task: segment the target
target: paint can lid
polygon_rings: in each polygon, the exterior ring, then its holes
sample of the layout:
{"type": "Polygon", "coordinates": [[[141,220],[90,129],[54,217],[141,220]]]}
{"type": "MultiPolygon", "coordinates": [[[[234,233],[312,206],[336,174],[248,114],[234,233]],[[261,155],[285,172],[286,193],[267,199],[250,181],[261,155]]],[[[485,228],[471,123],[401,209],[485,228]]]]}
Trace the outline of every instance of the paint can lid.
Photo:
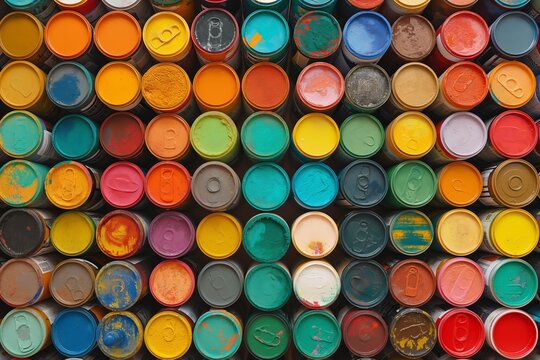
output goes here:
{"type": "Polygon", "coordinates": [[[445,251],[455,256],[463,256],[470,255],[479,248],[483,240],[484,232],[482,223],[477,215],[471,211],[466,209],[454,209],[444,213],[436,222],[436,231],[438,242],[445,251]]]}
{"type": "Polygon", "coordinates": [[[235,70],[230,66],[224,63],[218,62],[213,62],[202,66],[196,74],[193,80],[193,91],[197,102],[203,105],[203,107],[214,109],[222,109],[230,106],[240,97],[240,80],[235,70]]]}
{"type": "Polygon", "coordinates": [[[141,83],[142,81],[141,74],[131,63],[117,61],[108,63],[101,68],[95,78],[95,89],[97,97],[107,106],[113,109],[118,108],[130,107],[141,98],[141,83]]]}
{"type": "Polygon", "coordinates": [[[384,143],[385,133],[384,129],[379,120],[372,115],[368,114],[354,114],[344,120],[340,127],[340,144],[345,153],[354,158],[368,158],[375,155],[382,147],[384,143]]]}
{"type": "Polygon", "coordinates": [[[431,22],[421,15],[415,14],[410,14],[402,16],[395,21],[392,26],[392,49],[401,57],[409,61],[421,61],[430,54],[434,47],[436,42],[435,37],[435,31],[431,22]]]}
{"type": "Polygon", "coordinates": [[[191,185],[191,192],[196,202],[205,209],[212,211],[217,211],[231,208],[237,201],[240,195],[240,180],[234,170],[226,164],[215,161],[211,161],[203,164],[193,173],[191,185]]]}
{"type": "Polygon", "coordinates": [[[249,220],[244,227],[243,231],[242,242],[244,248],[246,252],[254,261],[261,262],[273,262],[278,261],[286,254],[291,242],[291,238],[290,229],[286,221],[278,215],[270,213],[262,213],[256,215],[249,220]]]}
{"type": "Polygon", "coordinates": [[[112,261],[102,267],[96,276],[95,288],[96,296],[100,303],[106,308],[112,311],[122,311],[130,308],[138,301],[143,294],[143,280],[140,273],[131,263],[124,261],[112,261]]]}
{"type": "Polygon", "coordinates": [[[59,119],[53,128],[52,133],[52,140],[53,146],[57,153],[67,160],[83,160],[92,156],[99,150],[99,128],[95,123],[83,115],[75,114],[68,114],[59,119]]]}
{"type": "Polygon", "coordinates": [[[444,166],[438,173],[438,189],[441,196],[445,201],[455,207],[465,207],[473,204],[481,195],[483,187],[483,180],[480,171],[470,163],[461,161],[456,161],[444,166]]]}
{"type": "Polygon", "coordinates": [[[423,261],[415,259],[407,259],[399,262],[391,268],[389,275],[389,289],[392,296],[397,302],[405,306],[421,306],[427,303],[434,295],[437,287],[435,275],[429,266],[423,261]]]}
{"type": "Polygon", "coordinates": [[[454,56],[463,60],[473,60],[484,51],[489,43],[490,37],[490,30],[484,19],[476,13],[469,11],[460,11],[453,14],[447,18],[438,30],[440,40],[444,49],[454,56]]]}
{"type": "Polygon", "coordinates": [[[276,311],[285,305],[291,296],[292,290],[292,280],[289,271],[281,264],[270,263],[268,264],[258,264],[250,268],[246,275],[244,285],[244,292],[247,299],[252,306],[261,311],[276,311]]]}
{"type": "Polygon", "coordinates": [[[163,113],[154,117],[146,127],[145,136],[145,142],[150,152],[157,158],[161,160],[180,160],[188,154],[190,149],[190,141],[189,139],[190,127],[184,118],[176,114],[163,113]]]}
{"type": "MultiPolygon", "coordinates": [[[[32,308],[14,309],[4,316],[0,326],[0,339],[3,349],[11,355],[17,358],[22,358],[32,356],[42,349],[48,339],[48,327],[41,315],[32,308]],[[26,337],[24,339],[20,338],[19,332],[14,330],[25,327],[26,337]]],[[[13,276],[17,276],[15,273],[13,276]]]]}
{"type": "Polygon", "coordinates": [[[386,345],[388,337],[388,328],[383,318],[377,312],[370,310],[366,310],[352,309],[344,317],[341,323],[342,336],[346,346],[354,355],[364,357],[375,356],[381,352],[386,345]]]}
{"type": "Polygon", "coordinates": [[[26,109],[35,105],[43,98],[45,91],[45,73],[30,62],[24,61],[12,61],[4,66],[0,74],[0,99],[8,106],[14,109],[26,109]],[[18,84],[15,86],[12,84],[18,84]]]}
{"type": "Polygon", "coordinates": [[[464,109],[471,109],[479,105],[486,97],[489,90],[487,76],[483,69],[479,65],[466,61],[453,64],[453,65],[445,71],[442,77],[440,87],[445,99],[454,107],[464,109]]]}
{"type": "Polygon", "coordinates": [[[291,228],[291,232],[292,242],[297,251],[302,255],[309,258],[316,259],[324,258],[333,252],[338,242],[339,230],[334,220],[328,215],[322,212],[312,211],[303,214],[296,218],[291,228]]]}
{"type": "Polygon", "coordinates": [[[386,297],[388,293],[388,278],[385,269],[378,263],[372,260],[356,260],[349,263],[342,272],[341,277],[341,281],[342,293],[349,303],[356,307],[365,309],[373,307],[381,303],[386,297]]]}
{"type": "Polygon", "coordinates": [[[47,75],[46,89],[49,99],[57,106],[63,109],[77,111],[87,106],[86,104],[94,97],[94,77],[84,66],[76,62],[61,62],[52,68],[47,75]]]}
{"type": "Polygon", "coordinates": [[[243,339],[242,326],[235,316],[228,312],[223,310],[212,310],[200,316],[195,326],[193,342],[198,351],[207,359],[214,360],[227,359],[233,357],[240,347],[243,339]],[[227,347],[222,346],[225,338],[227,347]]]}
{"type": "Polygon", "coordinates": [[[498,302],[508,307],[518,308],[526,305],[534,299],[538,289],[538,277],[533,267],[525,261],[520,259],[506,259],[495,271],[488,284],[491,288],[494,296],[498,302]]]}
{"type": "Polygon", "coordinates": [[[533,119],[527,113],[517,110],[507,110],[496,117],[489,127],[489,136],[490,142],[497,152],[505,157],[512,158],[520,158],[526,156],[534,149],[538,142],[538,129],[533,119]]]}
{"type": "Polygon", "coordinates": [[[385,248],[388,241],[388,230],[384,219],[376,213],[368,210],[358,211],[348,213],[344,220],[340,223],[339,234],[339,240],[342,246],[347,253],[354,258],[362,259],[363,258],[371,258],[380,254],[385,248]]]}
{"type": "Polygon", "coordinates": [[[241,30],[243,41],[246,51],[262,57],[270,57],[273,55],[281,53],[287,48],[289,42],[290,32],[288,23],[280,13],[270,10],[257,10],[250,14],[243,22],[241,30]]]}
{"type": "Polygon", "coordinates": [[[390,183],[389,190],[392,194],[403,206],[410,207],[420,207],[429,203],[435,196],[437,188],[437,178],[433,171],[428,165],[421,161],[405,161],[393,167],[388,173],[389,183],[390,183]],[[411,191],[403,192],[403,189],[408,189],[411,191]]]}
{"type": "Polygon", "coordinates": [[[417,308],[407,308],[399,312],[398,315],[394,316],[389,326],[390,341],[396,352],[408,358],[420,358],[428,354],[435,346],[437,342],[437,331],[435,323],[429,314],[422,310],[417,308]],[[410,326],[414,324],[417,326],[410,326]]]}
{"type": "Polygon", "coordinates": [[[175,311],[167,310],[156,313],[149,321],[144,330],[144,340],[146,347],[152,355],[160,359],[167,360],[172,360],[180,358],[186,354],[190,347],[192,342],[192,325],[186,316],[175,311]]]}
{"type": "Polygon", "coordinates": [[[142,77],[141,90],[142,88],[142,95],[148,105],[158,112],[177,112],[185,108],[192,98],[192,85],[188,75],[184,69],[178,65],[173,63],[158,63],[149,68],[142,77]]]}
{"type": "Polygon", "coordinates": [[[193,247],[195,240],[195,230],[192,221],[184,214],[176,212],[164,212],[153,219],[150,225],[148,239],[151,247],[155,253],[164,258],[176,258],[184,255],[193,247]]]}
{"type": "Polygon", "coordinates": [[[155,205],[162,208],[177,208],[184,204],[189,197],[190,193],[191,179],[189,172],[183,165],[173,161],[163,161],[154,165],[148,172],[146,176],[145,187],[148,199],[155,205]]]}
{"type": "Polygon", "coordinates": [[[242,182],[242,191],[245,199],[250,206],[260,211],[271,211],[277,209],[283,205],[289,197],[291,184],[288,175],[284,169],[274,163],[266,162],[253,165],[244,175],[242,182]]]}
{"type": "Polygon", "coordinates": [[[176,259],[172,260],[165,260],[159,263],[152,271],[149,281],[149,287],[154,299],[162,305],[168,307],[178,307],[182,305],[191,298],[195,288],[195,277],[192,269],[185,262],[176,259]]]}
{"type": "Polygon", "coordinates": [[[290,87],[288,74],[278,65],[268,62],[261,62],[251,66],[246,72],[242,79],[242,92],[244,100],[253,108],[264,110],[274,110],[285,104],[289,94],[290,87]]]}
{"type": "MultiPolygon", "coordinates": [[[[57,265],[52,273],[49,288],[51,294],[55,301],[64,306],[69,307],[80,306],[87,302],[94,297],[94,286],[97,272],[97,268],[84,260],[76,259],[66,259],[57,265]]],[[[75,354],[64,355],[69,356],[79,356],[75,354]]]]}
{"type": "Polygon", "coordinates": [[[89,311],[83,308],[67,309],[60,312],[54,320],[52,326],[51,337],[55,348],[63,355],[67,357],[83,357],[92,351],[96,345],[97,341],[97,333],[98,321],[94,315],[89,311]]]}
{"type": "Polygon", "coordinates": [[[212,307],[221,308],[229,307],[239,299],[242,293],[244,278],[243,272],[235,263],[225,260],[223,261],[214,261],[209,263],[199,272],[197,282],[197,289],[202,300],[212,307]]]}
{"type": "Polygon", "coordinates": [[[303,207],[310,210],[315,210],[322,209],[333,203],[337,196],[339,184],[337,175],[330,167],[325,164],[317,162],[303,164],[295,173],[292,180],[292,189],[295,200],[303,207]]]}
{"type": "Polygon", "coordinates": [[[88,20],[81,14],[75,11],[65,10],[57,13],[49,19],[45,27],[45,42],[48,48],[54,55],[63,60],[71,60],[80,57],[88,51],[92,43],[92,27],[88,20]]]}
{"type": "Polygon", "coordinates": [[[350,52],[355,57],[365,60],[374,60],[380,58],[387,50],[390,46],[392,39],[392,31],[391,26],[387,19],[382,15],[373,11],[361,11],[350,17],[343,29],[343,44],[346,50],[350,52]]]}
{"type": "MultiPolygon", "coordinates": [[[[193,148],[203,159],[208,161],[217,160],[234,152],[238,139],[238,131],[236,126],[232,119],[227,115],[221,112],[213,111],[202,113],[193,123],[190,132],[190,141],[193,148]]],[[[215,82],[214,78],[211,82],[215,82]]]]}
{"type": "Polygon", "coordinates": [[[475,313],[468,309],[450,309],[437,324],[439,342],[444,351],[451,356],[460,357],[471,357],[478,353],[484,344],[485,336],[484,325],[480,317],[475,313]],[[466,332],[467,336],[461,337],[456,336],[461,331],[466,332]]]}
{"type": "Polygon", "coordinates": [[[392,94],[396,101],[403,107],[407,109],[420,111],[426,108],[432,104],[438,96],[439,88],[439,81],[437,76],[431,68],[424,64],[417,62],[412,62],[402,66],[392,75],[392,94]]]}
{"type": "Polygon", "coordinates": [[[292,277],[294,292],[299,302],[304,306],[311,309],[319,309],[326,308],[333,304],[339,296],[341,289],[341,283],[339,274],[328,262],[319,260],[312,260],[304,263],[295,269],[292,277]],[[313,281],[314,278],[321,280],[316,282],[313,281]]]}
{"type": "Polygon", "coordinates": [[[96,231],[96,224],[90,216],[82,212],[76,211],[68,211],[57,216],[52,224],[50,231],[50,240],[55,249],[62,254],[68,256],[77,256],[82,254],[91,249],[94,244],[96,231]]]}
{"type": "Polygon", "coordinates": [[[498,353],[505,357],[513,359],[522,359],[532,352],[538,341],[538,329],[536,324],[532,318],[524,311],[511,309],[505,309],[499,318],[495,320],[488,334],[489,339],[498,353]]]}
{"type": "Polygon", "coordinates": [[[386,195],[388,190],[388,182],[385,170],[378,164],[371,160],[366,159],[364,160],[357,160],[351,163],[339,173],[339,182],[340,194],[344,197],[346,201],[356,207],[371,207],[380,203],[386,195]]]}
{"type": "Polygon", "coordinates": [[[43,122],[40,118],[27,111],[11,111],[4,116],[0,122],[0,146],[3,152],[9,156],[15,158],[22,158],[33,155],[43,144],[45,136],[43,132],[47,131],[43,122]]]}
{"type": "Polygon", "coordinates": [[[286,352],[290,344],[292,334],[290,326],[285,318],[275,313],[256,313],[249,318],[245,328],[245,341],[248,351],[258,359],[267,360],[279,358],[286,352]]]}
{"type": "Polygon", "coordinates": [[[468,159],[480,153],[487,143],[488,131],[484,122],[475,114],[468,112],[458,112],[449,116],[437,126],[438,134],[438,139],[444,150],[457,159],[468,159]]]}
{"type": "Polygon", "coordinates": [[[314,359],[326,359],[337,351],[341,342],[341,331],[338,323],[336,319],[330,312],[319,310],[311,310],[303,313],[297,318],[294,324],[293,335],[294,343],[298,351],[304,356],[314,359]],[[313,329],[319,329],[318,336],[313,336],[313,329]]]}
{"type": "Polygon", "coordinates": [[[488,74],[489,89],[491,96],[500,106],[512,109],[521,107],[525,105],[531,100],[535,93],[536,87],[536,79],[534,74],[528,66],[521,62],[517,61],[505,61],[498,65],[492,70],[488,74]]]}
{"type": "MultiPolygon", "coordinates": [[[[44,279],[43,272],[32,259],[23,258],[21,259],[12,259],[7,261],[0,269],[0,298],[8,305],[14,307],[23,307],[35,302],[36,297],[43,291],[46,284],[44,279]],[[24,283],[20,281],[16,281],[16,279],[22,279],[21,274],[24,274],[24,283]]],[[[9,329],[15,329],[15,326],[9,329]]]]}
{"type": "Polygon", "coordinates": [[[15,11],[5,15],[0,22],[0,48],[2,52],[12,59],[19,60],[28,59],[34,56],[42,47],[44,40],[43,26],[35,16],[27,12],[15,11]],[[25,37],[15,36],[16,33],[25,34],[25,37]]]}
{"type": "Polygon", "coordinates": [[[0,218],[0,248],[3,253],[11,257],[23,257],[32,256],[38,251],[49,236],[49,230],[47,225],[42,217],[32,209],[26,209],[11,209],[5,212],[0,218]]]}
{"type": "Polygon", "coordinates": [[[415,210],[403,210],[393,216],[389,224],[389,238],[394,248],[399,252],[406,255],[413,256],[419,255],[423,253],[430,247],[434,237],[434,229],[431,220],[422,212],[415,210]]]}
{"type": "Polygon", "coordinates": [[[162,58],[169,58],[173,59],[187,50],[190,45],[190,30],[189,26],[182,16],[171,11],[157,12],[149,18],[144,25],[142,37],[145,45],[151,55],[162,58]],[[162,34],[168,34],[164,38],[162,34]]]}
{"type": "Polygon", "coordinates": [[[81,163],[73,161],[64,161],[57,164],[50,169],[45,180],[45,190],[47,197],[52,204],[62,209],[73,209],[83,206],[94,190],[99,184],[94,184],[89,170],[81,163]]]}
{"type": "Polygon", "coordinates": [[[143,223],[137,215],[128,211],[122,210],[115,210],[105,215],[99,222],[97,227],[96,242],[101,251],[110,258],[118,259],[122,259],[130,257],[137,253],[144,244],[146,236],[146,230],[143,223]]]}
{"type": "Polygon", "coordinates": [[[229,12],[224,9],[218,8],[208,8],[199,13],[192,23],[191,30],[191,39],[196,48],[202,51],[213,55],[218,54],[225,53],[232,50],[237,45],[240,33],[236,20],[229,12]]]}
{"type": "Polygon", "coordinates": [[[491,39],[494,47],[507,57],[514,58],[519,58],[525,56],[530,53],[537,47],[539,32],[538,26],[534,20],[527,13],[519,11],[505,12],[495,21],[491,27],[491,39]]]}
{"type": "Polygon", "coordinates": [[[443,299],[453,306],[462,307],[470,306],[481,298],[485,286],[482,270],[478,264],[468,258],[460,257],[456,257],[443,262],[437,271],[437,286],[438,292],[443,299]]]}
{"type": "Polygon", "coordinates": [[[241,244],[242,232],[242,227],[236,218],[228,213],[212,213],[203,218],[198,225],[196,232],[196,239],[199,249],[207,256],[213,259],[223,259],[231,256],[237,251],[241,244]]]}
{"type": "Polygon", "coordinates": [[[99,324],[97,332],[98,336],[98,348],[107,356],[122,359],[127,359],[133,357],[141,349],[143,342],[143,331],[144,327],[139,318],[133,313],[126,311],[115,312],[117,311],[106,314],[99,324]]]}
{"type": "Polygon", "coordinates": [[[143,199],[145,192],[145,175],[139,167],[131,162],[120,161],[112,164],[103,172],[100,183],[101,192],[105,201],[115,208],[125,209],[130,208],[136,205],[143,199]]]}
{"type": "Polygon", "coordinates": [[[43,184],[45,180],[45,176],[49,168],[42,165],[23,160],[11,160],[3,165],[0,169],[0,197],[2,201],[11,206],[16,207],[20,207],[27,206],[43,195],[43,184]],[[20,179],[25,182],[14,181],[14,179],[20,179]],[[32,184],[27,187],[26,184],[32,184]],[[20,190],[25,189],[24,192],[20,190]]]}
{"type": "Polygon", "coordinates": [[[488,183],[489,189],[497,199],[500,202],[506,206],[514,208],[523,207],[531,203],[537,197],[540,185],[536,169],[529,163],[520,159],[512,159],[505,161],[497,166],[494,171],[490,174],[488,183]]]}
{"type": "Polygon", "coordinates": [[[340,135],[338,126],[330,116],[320,113],[310,113],[300,118],[297,122],[293,130],[292,137],[295,146],[302,156],[312,159],[321,160],[330,156],[338,148],[340,135]]]}
{"type": "Polygon", "coordinates": [[[342,38],[342,32],[339,22],[331,14],[324,11],[310,11],[298,19],[294,28],[294,42],[298,50],[305,56],[311,59],[323,59],[328,58],[334,54],[340,47],[342,38]]]}
{"type": "Polygon", "coordinates": [[[124,11],[112,11],[106,13],[100,17],[94,28],[94,42],[99,51],[109,58],[116,60],[121,60],[130,58],[140,47],[142,40],[142,33],[141,28],[137,20],[130,14],[124,11]],[[117,34],[122,34],[121,38],[117,34]]]}
{"type": "Polygon", "coordinates": [[[299,75],[296,84],[296,88],[297,100],[309,108],[314,112],[324,112],[334,108],[340,103],[345,91],[345,84],[343,76],[337,68],[329,63],[321,62],[315,62],[305,67],[299,75]]]}
{"type": "Polygon", "coordinates": [[[394,152],[398,153],[401,157],[409,159],[417,159],[425,155],[430,152],[436,142],[437,136],[435,127],[431,119],[422,113],[410,111],[400,115],[393,120],[387,129],[387,144],[394,152]]]}
{"type": "Polygon", "coordinates": [[[133,157],[141,153],[145,146],[144,140],[145,126],[141,120],[133,114],[126,112],[115,112],[104,120],[100,128],[100,142],[103,148],[107,153],[116,158],[123,159],[133,157]]]}
{"type": "Polygon", "coordinates": [[[271,161],[281,156],[287,151],[290,141],[289,129],[286,123],[277,113],[263,111],[257,112],[249,116],[244,122],[241,129],[241,140],[245,152],[261,161],[271,161]]]}

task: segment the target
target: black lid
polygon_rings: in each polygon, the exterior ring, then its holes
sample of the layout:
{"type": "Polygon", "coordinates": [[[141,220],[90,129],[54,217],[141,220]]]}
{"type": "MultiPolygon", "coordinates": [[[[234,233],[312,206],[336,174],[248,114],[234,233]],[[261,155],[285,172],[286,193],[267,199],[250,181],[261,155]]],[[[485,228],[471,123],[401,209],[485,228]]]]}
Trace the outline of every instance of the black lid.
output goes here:
{"type": "Polygon", "coordinates": [[[34,255],[40,248],[45,238],[48,238],[48,230],[41,216],[34,209],[12,209],[4,213],[0,219],[0,249],[7,255],[11,257],[25,257],[34,255]]]}

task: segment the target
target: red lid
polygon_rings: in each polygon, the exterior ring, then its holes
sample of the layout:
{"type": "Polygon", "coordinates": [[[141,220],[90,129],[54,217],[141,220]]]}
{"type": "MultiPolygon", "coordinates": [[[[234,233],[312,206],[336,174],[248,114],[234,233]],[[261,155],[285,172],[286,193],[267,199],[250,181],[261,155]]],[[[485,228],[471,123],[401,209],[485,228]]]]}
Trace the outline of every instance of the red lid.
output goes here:
{"type": "Polygon", "coordinates": [[[364,10],[372,10],[378,7],[382,4],[384,0],[346,0],[351,5],[357,9],[364,10]]]}
{"type": "Polygon", "coordinates": [[[459,11],[448,17],[438,30],[442,44],[447,51],[452,55],[463,60],[472,60],[482,53],[488,45],[490,38],[490,34],[488,26],[481,16],[471,11],[459,11]]]}
{"type": "Polygon", "coordinates": [[[149,170],[146,176],[146,194],[150,201],[157,206],[168,209],[180,207],[187,199],[190,193],[191,179],[190,175],[187,169],[179,163],[171,161],[164,161],[156,164],[149,170]]]}
{"type": "Polygon", "coordinates": [[[534,149],[538,142],[538,129],[532,118],[524,112],[517,110],[509,110],[500,114],[494,119],[489,128],[489,138],[492,145],[497,152],[503,156],[509,158],[520,158],[528,154],[534,149]]]}
{"type": "Polygon", "coordinates": [[[392,296],[397,302],[405,306],[420,306],[428,302],[434,295],[436,288],[436,282],[435,277],[430,267],[423,261],[415,259],[409,259],[401,261],[392,267],[389,276],[389,289],[392,296]]]}
{"type": "Polygon", "coordinates": [[[445,262],[440,268],[437,273],[437,286],[440,296],[451,305],[461,307],[465,307],[471,305],[480,299],[483,293],[485,283],[483,273],[478,264],[468,258],[462,257],[456,257],[445,262]]]}
{"type": "Polygon", "coordinates": [[[130,113],[124,112],[117,112],[106,118],[102,124],[100,130],[100,142],[104,150],[112,156],[121,159],[128,159],[137,156],[143,150],[145,143],[145,127],[142,121],[136,116],[130,113]]]}
{"type": "Polygon", "coordinates": [[[384,348],[387,342],[388,334],[387,326],[383,318],[377,312],[369,310],[350,310],[345,316],[341,323],[342,334],[345,345],[354,355],[362,357],[371,357],[380,353],[384,348]]]}
{"type": "Polygon", "coordinates": [[[109,166],[103,173],[100,186],[103,198],[113,207],[124,209],[132,207],[138,204],[142,199],[144,195],[144,174],[138,166],[129,162],[116,162],[109,166]]]}
{"type": "Polygon", "coordinates": [[[316,62],[305,67],[298,77],[296,85],[296,91],[300,101],[308,107],[316,111],[324,111],[337,106],[343,97],[345,90],[345,82],[343,77],[339,70],[331,64],[323,62],[316,62]]]}
{"type": "Polygon", "coordinates": [[[460,358],[468,358],[473,356],[480,351],[484,343],[485,337],[484,325],[480,317],[475,313],[467,309],[454,308],[445,313],[437,322],[438,332],[438,339],[441,346],[450,356],[460,358]]]}
{"type": "Polygon", "coordinates": [[[521,359],[528,355],[534,348],[538,340],[538,329],[536,324],[530,316],[521,310],[506,309],[493,323],[489,333],[493,347],[502,355],[510,359],[521,359]]]}
{"type": "Polygon", "coordinates": [[[441,88],[447,101],[457,108],[469,110],[477,106],[484,100],[488,93],[489,89],[487,76],[484,70],[478,65],[467,61],[463,61],[455,64],[448,68],[442,77],[441,88]]]}
{"type": "Polygon", "coordinates": [[[536,152],[540,153],[540,120],[537,120],[536,123],[536,125],[539,137],[537,144],[535,148],[536,152]]]}

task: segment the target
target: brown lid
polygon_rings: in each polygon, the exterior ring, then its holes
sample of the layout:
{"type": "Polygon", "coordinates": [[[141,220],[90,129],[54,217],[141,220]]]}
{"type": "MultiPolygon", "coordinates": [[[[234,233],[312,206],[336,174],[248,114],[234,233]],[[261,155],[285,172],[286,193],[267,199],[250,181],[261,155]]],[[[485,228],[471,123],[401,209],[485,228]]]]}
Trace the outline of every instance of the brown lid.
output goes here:
{"type": "Polygon", "coordinates": [[[387,326],[383,318],[377,312],[370,310],[360,310],[356,309],[348,312],[343,319],[341,325],[343,339],[345,344],[350,351],[357,356],[365,357],[370,356],[374,356],[380,353],[384,348],[387,342],[388,336],[388,331],[387,326]]]}
{"type": "Polygon", "coordinates": [[[500,205],[515,208],[523,207],[531,203],[537,197],[539,190],[539,181],[538,174],[533,166],[529,163],[523,160],[517,159],[510,159],[499,164],[490,176],[489,181],[489,185],[490,193],[500,205]]]}
{"type": "Polygon", "coordinates": [[[401,57],[409,61],[419,61],[425,58],[433,50],[435,43],[435,30],[429,21],[421,15],[405,15],[396,20],[392,27],[393,37],[391,45],[394,51],[401,57]]]}
{"type": "Polygon", "coordinates": [[[420,309],[412,308],[402,310],[394,317],[390,325],[390,341],[395,350],[401,355],[412,358],[418,358],[426,355],[431,352],[436,343],[437,339],[436,328],[433,320],[429,314],[420,309]]]}
{"type": "Polygon", "coordinates": [[[50,292],[53,298],[60,304],[67,307],[74,307],[84,304],[94,296],[94,286],[97,269],[94,265],[84,260],[78,259],[67,259],[57,265],[51,277],[50,288],[50,292]]]}
{"type": "Polygon", "coordinates": [[[211,161],[200,166],[195,172],[192,177],[191,190],[193,197],[197,203],[206,209],[216,211],[228,209],[238,198],[240,190],[240,181],[234,170],[229,166],[223,163],[215,161],[211,161]]]}
{"type": "Polygon", "coordinates": [[[12,259],[5,263],[0,270],[0,298],[9,305],[15,307],[27,306],[36,302],[44,290],[45,292],[43,275],[40,269],[32,259],[12,259]]]}
{"type": "Polygon", "coordinates": [[[420,306],[428,302],[434,295],[436,288],[436,282],[435,277],[430,267],[424,261],[413,259],[407,259],[399,262],[391,268],[389,276],[389,289],[392,296],[397,302],[405,306],[420,306]]]}

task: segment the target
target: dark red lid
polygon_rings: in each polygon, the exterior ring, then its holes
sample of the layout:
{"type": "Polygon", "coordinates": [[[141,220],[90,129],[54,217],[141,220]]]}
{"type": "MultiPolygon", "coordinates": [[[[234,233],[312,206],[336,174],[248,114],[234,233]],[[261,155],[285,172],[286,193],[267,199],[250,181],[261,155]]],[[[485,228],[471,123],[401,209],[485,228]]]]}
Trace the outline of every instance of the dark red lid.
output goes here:
{"type": "Polygon", "coordinates": [[[341,325],[343,339],[346,346],[353,354],[362,357],[372,357],[380,353],[386,345],[388,337],[388,329],[386,324],[382,317],[377,312],[369,310],[350,310],[343,318],[341,325]]]}
{"type": "Polygon", "coordinates": [[[535,347],[538,339],[538,329],[536,324],[530,316],[521,310],[508,309],[493,322],[489,335],[494,348],[503,356],[512,359],[521,359],[528,355],[535,347]]]}
{"type": "Polygon", "coordinates": [[[138,155],[142,150],[145,145],[145,127],[141,120],[136,116],[130,113],[124,112],[119,112],[111,115],[105,119],[100,128],[100,141],[104,150],[112,156],[121,159],[129,159],[138,155]]]}
{"type": "Polygon", "coordinates": [[[445,313],[437,322],[439,342],[441,346],[450,356],[460,358],[468,358],[473,356],[480,351],[484,343],[485,337],[484,325],[480,317],[475,313],[465,308],[454,308],[445,313]]]}
{"type": "Polygon", "coordinates": [[[538,142],[538,130],[534,121],[530,116],[523,112],[518,110],[509,110],[500,114],[494,119],[489,128],[489,138],[492,145],[498,153],[507,158],[520,158],[528,154],[534,149],[538,142]]]}

